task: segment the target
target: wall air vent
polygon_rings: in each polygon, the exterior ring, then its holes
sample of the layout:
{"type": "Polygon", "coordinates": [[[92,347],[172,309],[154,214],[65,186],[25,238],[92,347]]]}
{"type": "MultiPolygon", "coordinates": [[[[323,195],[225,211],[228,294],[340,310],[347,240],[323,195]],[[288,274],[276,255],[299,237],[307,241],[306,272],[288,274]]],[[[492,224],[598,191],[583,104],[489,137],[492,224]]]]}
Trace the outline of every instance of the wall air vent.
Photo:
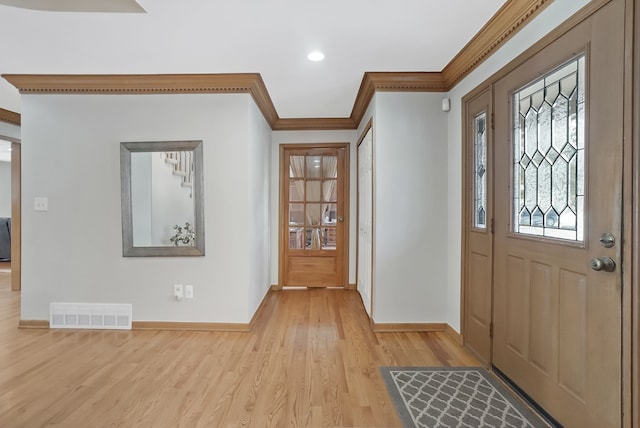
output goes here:
{"type": "Polygon", "coordinates": [[[83,303],[56,303],[50,303],[50,328],[93,329],[121,329],[130,330],[132,322],[132,304],[83,303]]]}

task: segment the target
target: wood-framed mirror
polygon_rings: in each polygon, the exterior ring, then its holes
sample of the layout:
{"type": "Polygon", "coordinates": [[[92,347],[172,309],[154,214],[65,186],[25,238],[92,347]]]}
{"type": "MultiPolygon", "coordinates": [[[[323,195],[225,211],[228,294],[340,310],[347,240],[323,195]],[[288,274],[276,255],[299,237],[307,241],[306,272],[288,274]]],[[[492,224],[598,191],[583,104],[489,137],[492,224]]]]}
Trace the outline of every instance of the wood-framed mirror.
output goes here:
{"type": "Polygon", "coordinates": [[[203,160],[202,141],[189,141],[120,142],[122,230],[123,257],[182,256],[203,256],[205,252],[204,239],[203,160]]]}

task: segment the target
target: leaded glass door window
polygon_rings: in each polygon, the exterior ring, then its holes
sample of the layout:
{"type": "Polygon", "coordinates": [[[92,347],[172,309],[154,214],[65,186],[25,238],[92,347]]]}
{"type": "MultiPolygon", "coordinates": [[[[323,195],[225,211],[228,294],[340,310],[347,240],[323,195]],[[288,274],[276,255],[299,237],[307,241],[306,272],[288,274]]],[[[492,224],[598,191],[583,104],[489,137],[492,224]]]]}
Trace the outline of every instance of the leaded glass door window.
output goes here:
{"type": "Polygon", "coordinates": [[[514,161],[513,170],[514,192],[513,231],[517,233],[565,239],[582,242],[584,233],[585,158],[585,57],[581,56],[546,76],[531,83],[513,95],[514,135],[514,161]]]}
{"type": "Polygon", "coordinates": [[[474,227],[486,230],[487,200],[487,115],[485,111],[474,117],[474,164],[475,168],[474,175],[474,227]]]}

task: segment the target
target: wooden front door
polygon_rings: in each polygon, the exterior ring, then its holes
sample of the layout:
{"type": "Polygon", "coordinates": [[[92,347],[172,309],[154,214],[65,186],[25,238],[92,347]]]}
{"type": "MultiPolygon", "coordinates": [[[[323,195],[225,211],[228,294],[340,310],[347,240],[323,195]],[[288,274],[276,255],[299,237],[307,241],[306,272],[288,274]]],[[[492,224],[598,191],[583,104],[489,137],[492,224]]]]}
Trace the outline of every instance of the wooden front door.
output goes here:
{"type": "Polygon", "coordinates": [[[564,426],[587,427],[621,427],[621,238],[624,59],[624,0],[614,0],[498,81],[494,89],[495,137],[495,183],[494,318],[493,365],[513,381],[564,426]]]}
{"type": "Polygon", "coordinates": [[[348,216],[347,197],[348,187],[348,144],[325,144],[323,145],[282,145],[280,152],[280,193],[281,197],[280,218],[280,281],[282,286],[333,287],[344,287],[346,283],[348,216]]]}

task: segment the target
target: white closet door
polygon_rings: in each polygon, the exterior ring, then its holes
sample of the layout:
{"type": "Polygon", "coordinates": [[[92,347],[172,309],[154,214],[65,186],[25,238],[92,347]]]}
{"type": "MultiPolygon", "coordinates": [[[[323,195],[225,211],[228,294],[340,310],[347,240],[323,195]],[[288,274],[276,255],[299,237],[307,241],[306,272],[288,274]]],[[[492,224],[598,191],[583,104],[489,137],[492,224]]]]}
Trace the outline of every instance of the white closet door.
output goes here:
{"type": "Polygon", "coordinates": [[[373,221],[373,164],[372,141],[372,130],[370,127],[358,147],[358,249],[357,272],[357,288],[361,294],[364,305],[367,312],[370,317],[372,316],[372,285],[373,229],[372,225],[373,221]]]}

